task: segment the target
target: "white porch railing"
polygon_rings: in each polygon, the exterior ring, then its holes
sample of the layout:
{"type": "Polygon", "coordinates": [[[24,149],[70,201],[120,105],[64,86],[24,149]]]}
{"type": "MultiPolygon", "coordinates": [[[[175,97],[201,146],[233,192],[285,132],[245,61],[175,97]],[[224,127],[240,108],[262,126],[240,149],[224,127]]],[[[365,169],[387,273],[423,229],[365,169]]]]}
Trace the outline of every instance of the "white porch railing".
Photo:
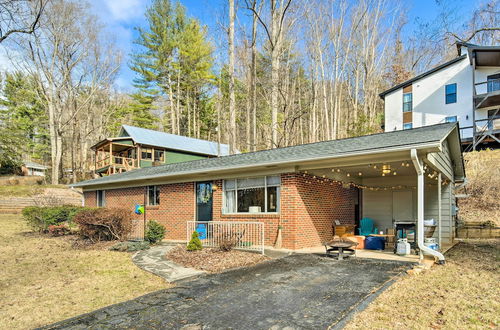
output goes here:
{"type": "Polygon", "coordinates": [[[264,223],[260,222],[232,221],[187,221],[187,241],[189,242],[194,231],[198,232],[201,241],[204,247],[211,247],[218,248],[222,242],[226,240],[230,240],[234,242],[234,248],[243,250],[256,251],[260,252],[264,255],[264,223]]]}

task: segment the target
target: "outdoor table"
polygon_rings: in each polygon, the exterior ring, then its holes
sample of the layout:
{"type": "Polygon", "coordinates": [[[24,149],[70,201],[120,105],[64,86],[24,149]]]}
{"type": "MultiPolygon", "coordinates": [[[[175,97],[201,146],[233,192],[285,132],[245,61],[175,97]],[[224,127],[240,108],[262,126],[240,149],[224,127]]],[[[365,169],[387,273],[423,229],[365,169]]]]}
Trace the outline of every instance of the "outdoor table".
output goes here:
{"type": "Polygon", "coordinates": [[[338,254],[338,260],[343,260],[344,255],[347,256],[355,254],[355,250],[351,248],[359,243],[348,240],[334,240],[326,243],[324,243],[326,251],[326,255],[329,256],[331,252],[334,252],[338,254]]]}

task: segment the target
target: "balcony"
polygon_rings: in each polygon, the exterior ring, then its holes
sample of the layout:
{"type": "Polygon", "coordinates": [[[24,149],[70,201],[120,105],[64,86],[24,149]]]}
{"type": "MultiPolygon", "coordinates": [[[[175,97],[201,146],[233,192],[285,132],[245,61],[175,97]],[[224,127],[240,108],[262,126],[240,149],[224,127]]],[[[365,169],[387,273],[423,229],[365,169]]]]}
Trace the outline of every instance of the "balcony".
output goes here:
{"type": "Polygon", "coordinates": [[[115,155],[109,156],[109,153],[98,153],[96,161],[96,172],[100,174],[107,174],[107,175],[129,171],[140,167],[137,159],[133,158],[129,158],[121,156],[115,155]]]}
{"type": "Polygon", "coordinates": [[[488,79],[488,81],[477,83],[475,84],[474,97],[474,104],[476,109],[488,108],[489,107],[496,106],[500,105],[500,79],[488,79]]]}
{"type": "Polygon", "coordinates": [[[478,145],[482,143],[500,143],[500,110],[496,110],[494,114],[488,118],[484,119],[476,120],[474,126],[468,126],[460,128],[460,135],[461,139],[464,144],[469,144],[465,151],[475,150],[478,145]]]}

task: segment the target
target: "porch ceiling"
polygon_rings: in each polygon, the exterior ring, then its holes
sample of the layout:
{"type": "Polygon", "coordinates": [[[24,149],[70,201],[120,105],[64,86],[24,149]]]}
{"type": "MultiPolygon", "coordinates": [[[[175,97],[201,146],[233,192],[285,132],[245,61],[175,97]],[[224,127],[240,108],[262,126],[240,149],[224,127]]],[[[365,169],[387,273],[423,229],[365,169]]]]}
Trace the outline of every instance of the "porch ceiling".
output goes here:
{"type": "Polygon", "coordinates": [[[377,163],[364,165],[335,167],[318,169],[308,171],[310,174],[322,177],[324,176],[336,180],[348,178],[355,179],[383,177],[398,176],[411,176],[416,175],[415,169],[410,161],[403,161],[399,162],[377,163]],[[386,166],[386,170],[390,168],[390,173],[382,174],[384,164],[386,166]]]}

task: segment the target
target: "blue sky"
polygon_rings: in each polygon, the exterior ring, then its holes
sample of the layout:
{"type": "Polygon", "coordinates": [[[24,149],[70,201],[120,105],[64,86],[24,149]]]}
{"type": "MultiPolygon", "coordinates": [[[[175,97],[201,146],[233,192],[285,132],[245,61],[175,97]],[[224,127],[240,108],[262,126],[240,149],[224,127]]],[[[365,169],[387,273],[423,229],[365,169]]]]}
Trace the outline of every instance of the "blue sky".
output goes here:
{"type": "MultiPolygon", "coordinates": [[[[128,68],[128,55],[133,49],[133,40],[137,37],[133,27],[145,25],[144,12],[151,1],[145,0],[90,0],[92,11],[100,18],[102,22],[115,38],[118,46],[124,55],[124,59],[121,70],[116,83],[117,87],[124,91],[128,91],[132,90],[132,81],[134,77],[134,73],[128,68]]],[[[180,0],[187,9],[188,14],[197,18],[204,24],[208,26],[210,36],[217,35],[217,18],[224,14],[223,11],[226,1],[222,0],[180,0]]],[[[416,20],[431,21],[436,18],[438,7],[435,0],[402,0],[402,4],[408,9],[408,19],[409,25],[406,31],[411,31],[411,28],[416,20]]],[[[476,1],[468,0],[455,0],[452,2],[458,17],[462,14],[468,17],[474,6],[478,4],[476,1]]]]}

